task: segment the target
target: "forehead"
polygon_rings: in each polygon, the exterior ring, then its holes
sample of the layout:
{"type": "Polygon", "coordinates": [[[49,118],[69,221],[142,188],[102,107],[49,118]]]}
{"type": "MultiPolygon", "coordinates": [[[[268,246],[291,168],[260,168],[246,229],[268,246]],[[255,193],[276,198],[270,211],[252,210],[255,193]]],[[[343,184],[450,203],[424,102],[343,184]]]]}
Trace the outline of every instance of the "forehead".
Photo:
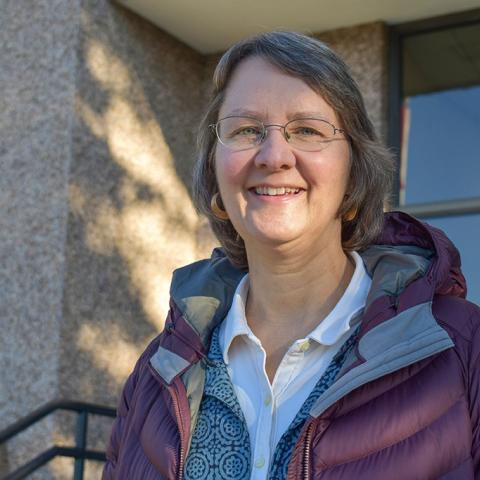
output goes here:
{"type": "Polygon", "coordinates": [[[334,111],[321,95],[310,87],[306,82],[299,78],[284,72],[274,65],[261,57],[256,56],[245,59],[236,67],[226,89],[224,101],[220,109],[219,118],[229,115],[238,115],[243,113],[257,116],[264,120],[271,120],[280,121],[280,117],[284,120],[297,117],[304,112],[308,116],[314,116],[335,121],[337,117],[334,111]]]}

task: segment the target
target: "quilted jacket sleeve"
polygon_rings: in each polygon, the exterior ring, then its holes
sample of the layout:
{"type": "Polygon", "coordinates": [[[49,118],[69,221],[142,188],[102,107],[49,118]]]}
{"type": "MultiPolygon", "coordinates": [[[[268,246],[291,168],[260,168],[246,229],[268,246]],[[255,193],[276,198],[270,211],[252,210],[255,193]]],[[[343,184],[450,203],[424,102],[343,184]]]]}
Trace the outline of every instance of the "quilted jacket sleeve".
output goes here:
{"type": "Polygon", "coordinates": [[[472,450],[472,455],[474,463],[475,473],[475,480],[480,480],[480,308],[477,306],[472,306],[473,309],[472,320],[474,332],[471,351],[469,370],[470,381],[469,396],[469,400],[471,412],[473,439],[472,450]]]}
{"type": "Polygon", "coordinates": [[[147,365],[150,358],[158,348],[159,340],[158,336],[155,340],[153,340],[138,360],[133,371],[126,382],[121,395],[117,409],[117,415],[113,423],[110,439],[106,453],[107,460],[103,470],[102,480],[112,480],[116,478],[116,470],[118,458],[122,445],[127,415],[131,407],[131,402],[134,395],[135,389],[139,379],[147,365]]]}

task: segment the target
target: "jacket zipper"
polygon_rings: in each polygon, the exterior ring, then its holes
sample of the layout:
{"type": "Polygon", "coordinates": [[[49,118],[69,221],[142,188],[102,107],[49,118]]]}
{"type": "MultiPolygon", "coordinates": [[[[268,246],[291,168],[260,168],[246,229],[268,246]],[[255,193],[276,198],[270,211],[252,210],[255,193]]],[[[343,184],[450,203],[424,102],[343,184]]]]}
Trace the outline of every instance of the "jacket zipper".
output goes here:
{"type": "Polygon", "coordinates": [[[171,392],[172,402],[174,407],[177,418],[178,427],[180,432],[180,451],[179,458],[177,479],[182,480],[183,476],[184,464],[185,459],[184,440],[184,432],[182,420],[178,398],[178,392],[174,383],[173,386],[168,388],[172,391],[171,392]]]}
{"type": "Polygon", "coordinates": [[[305,444],[303,455],[302,476],[302,480],[309,480],[310,476],[310,459],[311,443],[311,439],[313,428],[313,422],[311,422],[308,427],[306,432],[304,445],[305,444]]]}

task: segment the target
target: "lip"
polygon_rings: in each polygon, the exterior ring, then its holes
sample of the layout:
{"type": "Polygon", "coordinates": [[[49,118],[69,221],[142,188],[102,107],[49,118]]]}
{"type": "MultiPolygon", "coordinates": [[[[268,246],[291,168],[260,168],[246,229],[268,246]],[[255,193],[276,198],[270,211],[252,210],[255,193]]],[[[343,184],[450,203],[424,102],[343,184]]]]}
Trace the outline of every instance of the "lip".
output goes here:
{"type": "Polygon", "coordinates": [[[253,191],[257,188],[282,188],[297,189],[301,191],[306,189],[302,187],[296,185],[288,184],[276,184],[278,185],[267,183],[262,183],[260,184],[256,184],[247,188],[249,191],[253,191]]]}

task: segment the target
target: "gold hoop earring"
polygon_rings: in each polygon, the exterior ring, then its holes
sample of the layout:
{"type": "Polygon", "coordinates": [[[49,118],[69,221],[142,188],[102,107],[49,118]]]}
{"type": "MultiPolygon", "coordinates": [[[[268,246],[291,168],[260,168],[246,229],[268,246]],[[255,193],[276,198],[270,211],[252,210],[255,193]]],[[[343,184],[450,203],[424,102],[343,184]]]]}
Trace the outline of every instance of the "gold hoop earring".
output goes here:
{"type": "Polygon", "coordinates": [[[228,214],[225,210],[220,207],[218,203],[219,194],[218,192],[213,195],[213,196],[211,200],[211,209],[215,217],[219,219],[224,221],[229,219],[229,215],[228,214]]]}
{"type": "Polygon", "coordinates": [[[356,217],[358,212],[358,208],[354,207],[352,209],[347,212],[344,216],[344,221],[347,222],[353,221],[356,217]]]}

